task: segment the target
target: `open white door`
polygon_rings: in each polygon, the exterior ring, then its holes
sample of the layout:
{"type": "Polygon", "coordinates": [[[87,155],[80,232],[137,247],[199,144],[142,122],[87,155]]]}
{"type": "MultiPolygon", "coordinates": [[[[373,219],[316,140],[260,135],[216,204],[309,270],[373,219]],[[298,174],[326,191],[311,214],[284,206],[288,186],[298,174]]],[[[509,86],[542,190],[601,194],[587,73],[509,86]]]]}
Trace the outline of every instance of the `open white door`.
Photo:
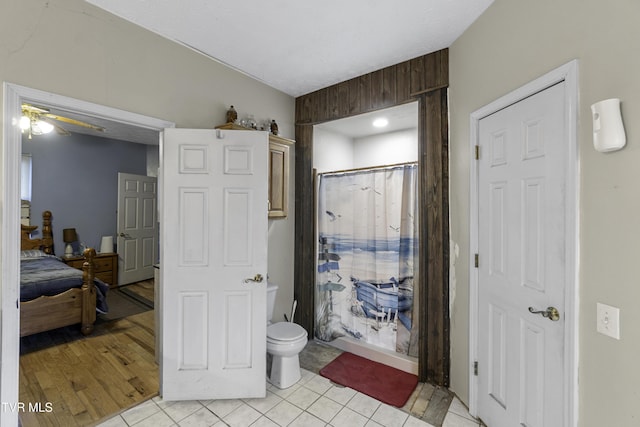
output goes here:
{"type": "Polygon", "coordinates": [[[166,400],[183,400],[264,397],[266,393],[266,305],[268,190],[267,170],[268,136],[265,132],[177,129],[165,129],[162,156],[161,271],[162,313],[161,395],[166,400]]]}
{"type": "Polygon", "coordinates": [[[118,285],[123,285],[149,279],[154,277],[154,271],[153,266],[158,257],[157,187],[157,178],[118,172],[118,182],[117,249],[119,262],[118,271],[118,285]]]}

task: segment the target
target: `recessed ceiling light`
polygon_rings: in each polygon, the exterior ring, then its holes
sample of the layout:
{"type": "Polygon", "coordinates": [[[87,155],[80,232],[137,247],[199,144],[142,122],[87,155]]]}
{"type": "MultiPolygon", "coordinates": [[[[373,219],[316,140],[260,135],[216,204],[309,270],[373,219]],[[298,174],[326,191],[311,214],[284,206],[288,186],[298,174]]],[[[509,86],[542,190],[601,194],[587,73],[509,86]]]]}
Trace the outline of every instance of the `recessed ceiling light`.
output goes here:
{"type": "Polygon", "coordinates": [[[375,120],[374,119],[373,126],[379,128],[380,128],[384,127],[388,125],[388,120],[385,118],[379,118],[375,120]]]}

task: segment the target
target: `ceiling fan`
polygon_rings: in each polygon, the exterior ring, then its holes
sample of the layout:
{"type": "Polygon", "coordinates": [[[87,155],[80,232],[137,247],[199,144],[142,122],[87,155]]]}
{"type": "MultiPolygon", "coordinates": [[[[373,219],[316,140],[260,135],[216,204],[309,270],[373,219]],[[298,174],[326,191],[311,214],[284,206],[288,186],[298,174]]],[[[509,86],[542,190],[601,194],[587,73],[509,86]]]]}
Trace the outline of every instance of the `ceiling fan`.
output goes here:
{"type": "Polygon", "coordinates": [[[31,139],[33,135],[40,135],[49,133],[55,129],[58,134],[67,136],[72,134],[61,126],[57,122],[65,123],[93,130],[99,132],[104,132],[105,128],[78,120],[51,113],[49,109],[28,104],[23,102],[22,107],[22,116],[20,120],[20,127],[23,133],[28,132],[28,138],[31,139]]]}

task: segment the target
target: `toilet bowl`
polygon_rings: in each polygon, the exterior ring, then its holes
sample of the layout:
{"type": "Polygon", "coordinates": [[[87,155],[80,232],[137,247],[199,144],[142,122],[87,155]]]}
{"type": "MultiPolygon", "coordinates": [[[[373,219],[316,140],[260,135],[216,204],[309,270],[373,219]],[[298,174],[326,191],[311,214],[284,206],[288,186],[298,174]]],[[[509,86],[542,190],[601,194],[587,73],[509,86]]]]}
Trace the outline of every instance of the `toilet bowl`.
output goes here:
{"type": "Polygon", "coordinates": [[[279,322],[271,324],[270,320],[272,316],[277,286],[268,283],[268,312],[267,342],[266,349],[272,360],[270,374],[268,377],[269,382],[280,389],[284,389],[289,387],[296,383],[301,377],[298,356],[307,343],[307,331],[299,325],[292,322],[279,322]]]}

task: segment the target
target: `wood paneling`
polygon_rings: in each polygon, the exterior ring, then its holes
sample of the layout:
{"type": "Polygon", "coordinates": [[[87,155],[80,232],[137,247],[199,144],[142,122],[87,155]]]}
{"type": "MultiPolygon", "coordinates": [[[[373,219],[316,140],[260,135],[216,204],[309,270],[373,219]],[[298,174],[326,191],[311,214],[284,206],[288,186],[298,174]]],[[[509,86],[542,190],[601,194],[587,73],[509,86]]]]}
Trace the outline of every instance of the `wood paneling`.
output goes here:
{"type": "Polygon", "coordinates": [[[312,336],[314,329],[314,295],[316,246],[314,224],[315,213],[313,163],[313,125],[324,122],[356,115],[418,100],[420,104],[419,124],[420,214],[421,225],[419,274],[417,279],[425,284],[419,295],[420,312],[419,375],[420,381],[428,381],[445,386],[449,386],[449,355],[448,270],[449,266],[448,177],[448,117],[447,113],[448,53],[445,49],[369,73],[305,95],[296,99],[296,195],[294,295],[298,302],[297,320],[312,336]]]}

